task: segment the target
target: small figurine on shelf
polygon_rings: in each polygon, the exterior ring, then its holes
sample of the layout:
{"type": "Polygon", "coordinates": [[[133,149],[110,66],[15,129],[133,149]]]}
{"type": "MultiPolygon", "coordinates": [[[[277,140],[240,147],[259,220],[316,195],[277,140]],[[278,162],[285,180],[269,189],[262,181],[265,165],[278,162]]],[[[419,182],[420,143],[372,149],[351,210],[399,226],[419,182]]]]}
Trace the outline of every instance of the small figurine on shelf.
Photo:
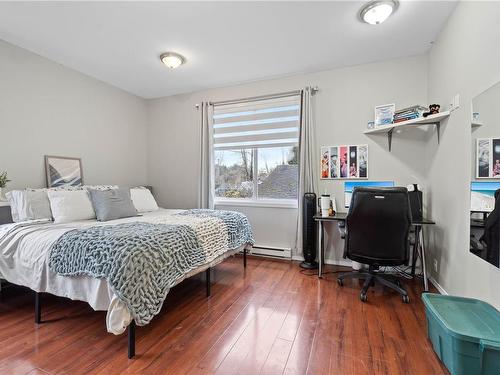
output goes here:
{"type": "Polygon", "coordinates": [[[440,105],[438,104],[433,104],[429,105],[429,112],[427,112],[423,113],[423,117],[426,117],[430,115],[438,114],[440,110],[440,105]]]}

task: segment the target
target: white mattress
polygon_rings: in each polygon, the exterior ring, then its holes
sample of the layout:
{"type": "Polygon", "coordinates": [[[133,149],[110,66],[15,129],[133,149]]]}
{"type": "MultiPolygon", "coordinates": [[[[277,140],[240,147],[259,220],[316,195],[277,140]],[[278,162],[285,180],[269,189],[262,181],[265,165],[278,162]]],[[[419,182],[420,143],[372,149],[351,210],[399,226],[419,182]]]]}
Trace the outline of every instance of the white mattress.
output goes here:
{"type": "MultiPolygon", "coordinates": [[[[107,311],[106,322],[108,332],[115,334],[122,334],[132,319],[127,307],[116,296],[105,279],[99,279],[87,276],[59,276],[48,269],[48,256],[50,248],[57,240],[61,236],[69,230],[78,229],[99,225],[106,225],[140,221],[150,222],[156,222],[159,216],[171,215],[180,211],[161,209],[154,212],[146,213],[142,216],[115,220],[102,223],[91,220],[60,224],[56,224],[46,221],[38,221],[0,225],[0,277],[14,284],[25,286],[38,292],[46,292],[54,295],[87,302],[95,310],[107,311]]],[[[184,279],[191,276],[219,263],[226,258],[242,250],[243,246],[234,250],[229,250],[208,264],[192,271],[176,282],[179,283],[184,279]]]]}

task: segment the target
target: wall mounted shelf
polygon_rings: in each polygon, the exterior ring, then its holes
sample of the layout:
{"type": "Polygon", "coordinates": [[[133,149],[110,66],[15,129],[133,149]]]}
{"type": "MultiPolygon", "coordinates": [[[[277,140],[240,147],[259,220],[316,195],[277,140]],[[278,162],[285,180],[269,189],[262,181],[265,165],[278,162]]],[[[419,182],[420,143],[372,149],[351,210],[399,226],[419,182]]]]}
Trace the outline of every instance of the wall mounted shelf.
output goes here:
{"type": "Polygon", "coordinates": [[[364,134],[368,135],[375,134],[380,134],[387,133],[389,150],[390,152],[392,148],[392,137],[394,130],[404,130],[420,126],[427,125],[433,125],[436,127],[438,139],[438,145],[440,140],[440,122],[445,119],[449,117],[451,111],[445,111],[434,115],[430,115],[426,117],[422,117],[397,123],[379,126],[375,128],[364,131],[364,134]]]}

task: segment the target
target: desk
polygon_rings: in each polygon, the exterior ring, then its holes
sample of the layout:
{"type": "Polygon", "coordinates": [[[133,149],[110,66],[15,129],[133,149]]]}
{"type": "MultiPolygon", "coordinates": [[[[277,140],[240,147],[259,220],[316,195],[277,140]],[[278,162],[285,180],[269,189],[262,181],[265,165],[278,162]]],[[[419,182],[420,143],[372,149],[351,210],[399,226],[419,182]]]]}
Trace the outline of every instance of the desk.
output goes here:
{"type": "Polygon", "coordinates": [[[345,222],[347,217],[347,213],[341,213],[339,212],[332,216],[325,217],[320,214],[313,216],[314,220],[318,222],[318,247],[319,251],[318,252],[318,277],[322,279],[322,273],[324,261],[324,222],[345,222]]]}
{"type": "MultiPolygon", "coordinates": [[[[429,225],[435,225],[434,221],[426,219],[422,219],[424,220],[411,222],[415,229],[415,244],[413,248],[412,259],[412,268],[411,275],[415,276],[415,270],[417,255],[419,253],[421,257],[422,261],[424,289],[428,292],[428,283],[426,267],[425,252],[425,245],[423,227],[429,225]]],[[[330,221],[345,222],[347,217],[347,213],[337,213],[333,216],[324,217],[319,214],[314,216],[314,220],[318,222],[318,265],[319,263],[318,271],[318,277],[321,278],[322,276],[325,248],[324,250],[324,223],[330,221]]]]}
{"type": "Polygon", "coordinates": [[[413,277],[415,274],[415,269],[416,263],[417,255],[419,252],[421,257],[422,263],[423,279],[424,285],[424,291],[427,292],[428,290],[428,281],[426,268],[425,247],[424,234],[423,227],[426,226],[435,224],[435,222],[424,218],[420,221],[415,221],[411,223],[415,228],[415,244],[413,248],[412,261],[412,269],[411,273],[413,277]]]}

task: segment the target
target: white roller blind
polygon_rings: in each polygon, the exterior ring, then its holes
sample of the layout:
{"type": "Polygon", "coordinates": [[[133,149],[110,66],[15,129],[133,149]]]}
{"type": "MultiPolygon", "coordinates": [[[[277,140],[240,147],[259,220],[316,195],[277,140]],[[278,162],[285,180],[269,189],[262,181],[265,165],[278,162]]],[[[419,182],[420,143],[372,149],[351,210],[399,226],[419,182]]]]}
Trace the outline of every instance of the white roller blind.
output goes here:
{"type": "Polygon", "coordinates": [[[299,143],[300,109],[300,95],[252,101],[236,104],[214,105],[213,126],[213,145],[215,149],[255,148],[291,145],[295,145],[299,143]]]}

